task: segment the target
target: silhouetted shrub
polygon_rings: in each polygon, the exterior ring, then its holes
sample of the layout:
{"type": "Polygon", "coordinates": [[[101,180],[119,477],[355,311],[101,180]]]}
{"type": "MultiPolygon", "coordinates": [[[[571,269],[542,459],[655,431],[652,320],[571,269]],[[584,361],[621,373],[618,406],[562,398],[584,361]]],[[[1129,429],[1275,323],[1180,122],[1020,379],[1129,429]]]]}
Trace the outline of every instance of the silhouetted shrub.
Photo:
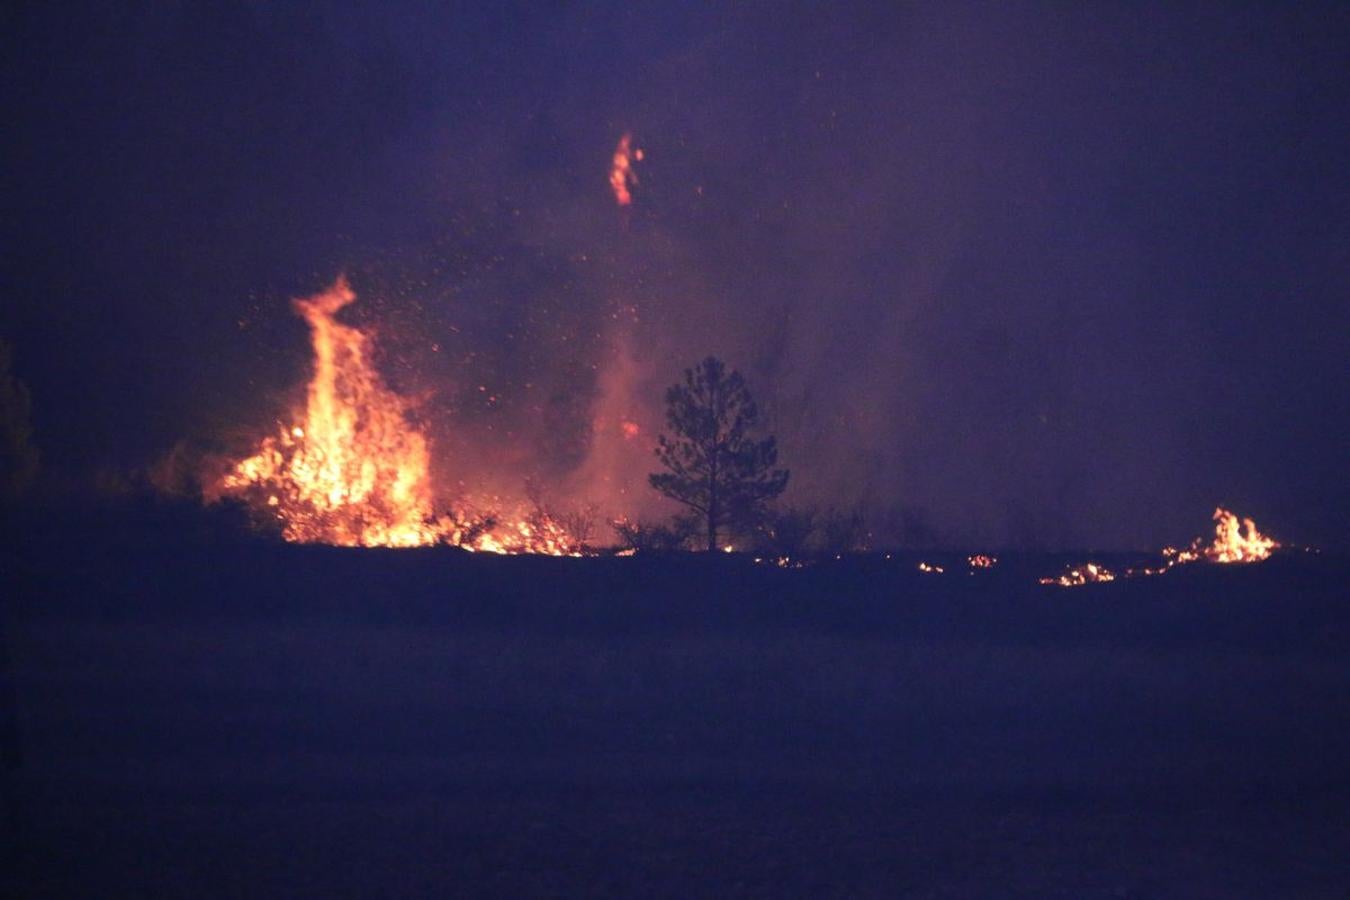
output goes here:
{"type": "Polygon", "coordinates": [[[818,552],[828,555],[835,555],[862,552],[868,549],[870,536],[866,526],[865,517],[860,509],[842,510],[831,508],[819,517],[816,540],[818,552]]]}
{"type": "Polygon", "coordinates": [[[789,507],[782,510],[769,510],[763,516],[754,538],[755,550],[770,556],[799,558],[808,555],[812,549],[812,541],[817,529],[817,513],[814,509],[799,507],[789,507]]]}
{"type": "Polygon", "coordinates": [[[639,522],[628,520],[616,520],[612,525],[622,548],[643,552],[669,552],[689,549],[691,540],[696,532],[696,523],[686,517],[677,517],[668,524],[639,522]]]}

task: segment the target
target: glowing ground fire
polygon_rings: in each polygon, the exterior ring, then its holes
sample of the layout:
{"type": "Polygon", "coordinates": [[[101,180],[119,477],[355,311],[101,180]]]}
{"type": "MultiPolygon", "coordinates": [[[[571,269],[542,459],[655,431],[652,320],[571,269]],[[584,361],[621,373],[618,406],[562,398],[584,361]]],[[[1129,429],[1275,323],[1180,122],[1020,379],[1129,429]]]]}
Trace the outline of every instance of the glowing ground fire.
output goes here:
{"type": "Polygon", "coordinates": [[[344,278],[316,296],[294,300],[294,308],[310,327],[314,367],[301,420],[262,440],[254,454],[236,463],[208,493],[208,500],[234,494],[279,521],[285,541],[371,547],[410,547],[444,543],[473,550],[570,555],[581,551],[577,541],[540,509],[505,520],[492,515],[436,514],[430,475],[430,449],[428,437],[408,420],[409,402],[386,386],[372,362],[372,341],[366,332],[338,321],[335,315],[357,299],[344,278]]]}

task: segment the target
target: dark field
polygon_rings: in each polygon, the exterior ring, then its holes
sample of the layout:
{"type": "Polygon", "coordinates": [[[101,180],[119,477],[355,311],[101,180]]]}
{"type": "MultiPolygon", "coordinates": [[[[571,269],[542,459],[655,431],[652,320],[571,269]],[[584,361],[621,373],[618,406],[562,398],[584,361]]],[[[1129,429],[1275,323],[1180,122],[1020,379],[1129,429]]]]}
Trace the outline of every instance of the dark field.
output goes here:
{"type": "Polygon", "coordinates": [[[270,545],[177,528],[134,532],[89,522],[75,536],[50,527],[16,535],[4,559],[4,621],[24,759],[6,778],[2,893],[20,896],[562,896],[1345,897],[1350,889],[1350,612],[1343,559],[1297,553],[1249,568],[1188,567],[1164,577],[1068,590],[1038,587],[1033,576],[1059,571],[1061,558],[1009,558],[990,574],[920,576],[911,557],[865,557],[783,572],[735,556],[572,560],[474,557],[454,551],[366,552],[270,545]]]}

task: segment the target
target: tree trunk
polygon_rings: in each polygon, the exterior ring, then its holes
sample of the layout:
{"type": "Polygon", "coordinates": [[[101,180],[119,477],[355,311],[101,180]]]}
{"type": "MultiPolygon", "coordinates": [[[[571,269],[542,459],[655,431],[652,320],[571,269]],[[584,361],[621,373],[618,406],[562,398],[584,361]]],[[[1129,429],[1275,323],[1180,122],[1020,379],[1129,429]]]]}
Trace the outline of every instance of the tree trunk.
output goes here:
{"type": "Polygon", "coordinates": [[[708,552],[715,552],[717,548],[717,525],[719,516],[718,479],[718,447],[715,443],[710,454],[709,469],[709,494],[707,532],[708,542],[708,552]]]}

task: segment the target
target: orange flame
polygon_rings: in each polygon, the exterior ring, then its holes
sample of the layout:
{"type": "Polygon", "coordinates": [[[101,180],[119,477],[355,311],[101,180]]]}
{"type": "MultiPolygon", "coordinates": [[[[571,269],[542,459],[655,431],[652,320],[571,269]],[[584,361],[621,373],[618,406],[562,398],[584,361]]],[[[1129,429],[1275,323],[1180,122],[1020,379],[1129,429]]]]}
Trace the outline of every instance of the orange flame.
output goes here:
{"type": "Polygon", "coordinates": [[[643,159],[643,151],[639,148],[634,150],[631,145],[632,139],[631,133],[626,132],[621,137],[614,151],[609,177],[609,182],[617,203],[621,208],[632,204],[631,188],[639,184],[634,165],[643,159]]]}
{"type": "Polygon", "coordinates": [[[1267,559],[1280,544],[1258,531],[1253,520],[1249,518],[1240,519],[1233,513],[1219,506],[1211,517],[1215,523],[1215,536],[1210,545],[1204,547],[1202,538],[1197,538],[1185,549],[1166,547],[1162,549],[1163,565],[1156,569],[1145,568],[1130,570],[1127,574],[1152,575],[1161,574],[1176,566],[1203,560],[1219,564],[1256,562],[1267,559]]]}
{"type": "Polygon", "coordinates": [[[406,422],[407,402],[387,388],[370,362],[371,345],[366,333],[337,321],[335,315],[356,299],[345,279],[339,279],[329,290],[294,302],[294,308],[310,327],[315,366],[302,422],[264,440],[254,455],[238,463],[221,481],[221,490],[237,492],[256,486],[269,492],[267,502],[283,523],[283,536],[289,541],[357,546],[415,546],[436,542],[428,484],[429,456],[426,438],[406,422]]]}
{"type": "Polygon", "coordinates": [[[294,301],[294,308],[310,327],[314,366],[302,421],[264,439],[253,455],[239,462],[221,478],[210,495],[236,494],[263,507],[280,522],[285,541],[353,546],[409,547],[443,543],[489,552],[570,555],[581,552],[579,543],[541,509],[504,523],[491,516],[435,516],[431,484],[429,440],[407,419],[410,403],[385,385],[372,362],[372,343],[368,333],[337,321],[336,315],[357,297],[342,277],[331,288],[315,296],[294,301]]]}
{"type": "Polygon", "coordinates": [[[1220,507],[1215,510],[1212,518],[1216,522],[1214,542],[1203,551],[1206,558],[1217,563],[1253,562],[1267,559],[1280,545],[1271,538],[1260,533],[1251,518],[1242,519],[1240,528],[1238,516],[1220,507]]]}

